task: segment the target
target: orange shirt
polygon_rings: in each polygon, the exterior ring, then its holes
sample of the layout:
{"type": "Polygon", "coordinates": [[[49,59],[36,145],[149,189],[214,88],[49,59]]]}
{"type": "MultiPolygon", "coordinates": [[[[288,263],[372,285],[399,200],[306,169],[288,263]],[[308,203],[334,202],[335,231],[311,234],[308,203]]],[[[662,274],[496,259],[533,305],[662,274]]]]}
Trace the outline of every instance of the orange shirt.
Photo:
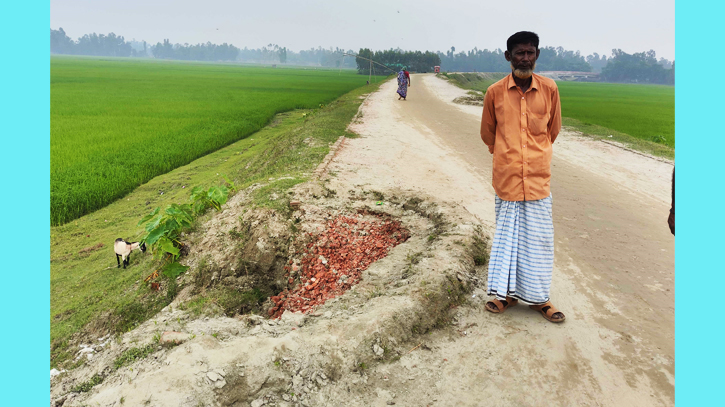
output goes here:
{"type": "Polygon", "coordinates": [[[524,93],[517,87],[511,74],[490,86],[485,94],[481,128],[481,138],[493,155],[493,186],[500,199],[508,201],[523,201],[544,199],[550,195],[552,144],[560,131],[561,125],[560,98],[557,85],[553,80],[534,74],[530,88],[524,93]]]}

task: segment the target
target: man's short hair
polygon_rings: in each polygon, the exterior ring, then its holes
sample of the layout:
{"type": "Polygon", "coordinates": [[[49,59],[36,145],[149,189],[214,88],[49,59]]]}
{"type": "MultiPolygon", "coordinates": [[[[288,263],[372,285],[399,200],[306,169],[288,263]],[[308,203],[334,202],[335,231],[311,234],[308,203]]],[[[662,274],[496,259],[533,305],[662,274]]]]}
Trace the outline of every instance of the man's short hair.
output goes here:
{"type": "Polygon", "coordinates": [[[516,45],[525,45],[532,44],[537,50],[539,45],[539,38],[537,34],[532,32],[526,31],[521,31],[514,34],[508,38],[507,43],[507,49],[510,53],[516,45]]]}

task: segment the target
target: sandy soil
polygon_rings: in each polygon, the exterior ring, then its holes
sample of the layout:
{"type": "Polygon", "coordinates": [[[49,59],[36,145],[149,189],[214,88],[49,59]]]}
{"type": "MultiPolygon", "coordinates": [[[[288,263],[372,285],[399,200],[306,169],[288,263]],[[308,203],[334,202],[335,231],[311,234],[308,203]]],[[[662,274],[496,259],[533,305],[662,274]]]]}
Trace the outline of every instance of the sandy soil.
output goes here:
{"type": "MultiPolygon", "coordinates": [[[[352,386],[343,382],[325,388],[318,397],[319,405],[385,405],[390,401],[402,405],[612,405],[674,405],[674,240],[667,227],[672,165],[579,136],[565,129],[554,144],[552,189],[556,240],[552,300],[568,316],[565,324],[553,325],[525,306],[514,307],[501,316],[485,312],[483,286],[457,314],[457,325],[420,338],[429,350],[422,347],[391,364],[382,364],[369,370],[365,385],[352,386]]],[[[362,185],[370,189],[407,188],[464,206],[491,232],[494,218],[494,194],[491,185],[491,157],[479,136],[481,107],[457,105],[451,101],[466,92],[432,75],[413,75],[408,101],[397,101],[394,82],[386,83],[361,106],[361,118],[350,127],[363,137],[347,141],[329,168],[338,187],[362,185]]]]}

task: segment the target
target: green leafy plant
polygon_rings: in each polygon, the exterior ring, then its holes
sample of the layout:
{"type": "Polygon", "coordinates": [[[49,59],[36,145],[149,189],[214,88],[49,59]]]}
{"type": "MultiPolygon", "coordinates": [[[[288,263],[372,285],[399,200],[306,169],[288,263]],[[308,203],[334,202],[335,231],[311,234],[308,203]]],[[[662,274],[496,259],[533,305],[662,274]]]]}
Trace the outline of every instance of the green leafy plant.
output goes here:
{"type": "Polygon", "coordinates": [[[225,186],[215,186],[211,187],[207,190],[197,186],[192,189],[191,194],[192,205],[194,213],[197,215],[204,213],[208,208],[212,207],[217,210],[220,210],[222,205],[227,201],[230,189],[225,186]]]}
{"type": "MultiPolygon", "coordinates": [[[[145,229],[147,234],[142,240],[153,252],[157,256],[170,258],[172,265],[179,256],[181,243],[179,238],[182,231],[191,227],[195,218],[211,207],[220,210],[222,205],[227,201],[230,189],[225,186],[214,186],[206,190],[200,187],[193,188],[190,196],[191,204],[170,204],[162,213],[159,207],[139,221],[138,226],[146,224],[145,229]]],[[[177,264],[176,266],[168,266],[164,274],[174,278],[186,270],[183,266],[177,264]]]]}
{"type": "Polygon", "coordinates": [[[145,229],[148,233],[142,240],[153,252],[156,256],[160,257],[166,254],[173,260],[179,257],[180,252],[179,248],[180,244],[179,237],[183,229],[191,226],[194,218],[194,214],[189,204],[180,205],[176,204],[171,204],[161,213],[158,207],[151,213],[142,218],[137,225],[139,226],[146,224],[145,229]]]}
{"type": "Polygon", "coordinates": [[[163,267],[162,274],[173,280],[174,279],[185,272],[190,266],[184,266],[177,262],[173,262],[163,267]]]}
{"type": "Polygon", "coordinates": [[[237,188],[234,182],[225,174],[221,174],[222,178],[223,177],[227,187],[228,187],[231,192],[236,192],[237,190],[237,188]]]}
{"type": "MultiPolygon", "coordinates": [[[[145,225],[146,235],[141,241],[151,249],[155,257],[164,259],[165,263],[161,268],[161,272],[172,282],[190,267],[182,265],[176,261],[180,256],[183,245],[180,241],[181,233],[192,226],[196,217],[211,207],[220,210],[222,205],[228,200],[229,190],[225,185],[217,187],[210,187],[207,191],[200,187],[193,188],[190,199],[191,204],[170,204],[162,213],[159,207],[139,221],[138,226],[145,225]]],[[[159,270],[158,269],[145,280],[156,278],[159,270]]],[[[175,295],[175,285],[173,293],[175,295]]]]}

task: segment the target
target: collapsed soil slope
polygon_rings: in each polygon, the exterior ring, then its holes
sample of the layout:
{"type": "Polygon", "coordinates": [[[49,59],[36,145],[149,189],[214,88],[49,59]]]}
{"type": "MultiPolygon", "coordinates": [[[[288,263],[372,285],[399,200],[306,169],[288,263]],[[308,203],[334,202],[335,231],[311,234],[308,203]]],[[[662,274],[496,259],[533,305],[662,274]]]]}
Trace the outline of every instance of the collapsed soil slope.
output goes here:
{"type": "MultiPolygon", "coordinates": [[[[486,237],[473,217],[457,205],[439,205],[426,201],[426,197],[399,190],[394,197],[360,188],[337,192],[316,181],[296,186],[290,193],[303,204],[289,219],[269,210],[249,210],[244,194],[238,194],[190,240],[192,249],[187,261],[191,283],[162,313],[116,341],[107,341],[96,347],[86,365],[51,381],[52,405],[166,405],[170,406],[292,404],[310,405],[319,389],[355,371],[401,357],[412,338],[446,322],[450,307],[459,303],[481,281],[487,250],[486,237]],[[405,231],[402,241],[358,275],[359,282],[342,266],[338,272],[349,290],[338,296],[313,303],[303,314],[283,310],[280,320],[251,315],[232,317],[194,317],[183,304],[193,301],[193,293],[218,286],[255,287],[275,292],[308,287],[310,281],[286,270],[304,262],[304,249],[319,244],[322,230],[343,215],[360,223],[381,220],[384,225],[399,225],[393,235],[405,231]],[[133,348],[150,348],[150,354],[134,363],[116,369],[117,362],[133,348]],[[86,394],[72,391],[84,383],[93,383],[95,376],[103,380],[86,394]],[[241,246],[234,231],[247,235],[241,246]],[[290,233],[289,223],[296,225],[297,233],[290,233]]],[[[268,300],[266,307],[273,315],[280,306],[268,300]]],[[[343,249],[355,251],[361,246],[350,246],[343,249]]],[[[369,236],[369,227],[359,232],[369,236]]]]}

